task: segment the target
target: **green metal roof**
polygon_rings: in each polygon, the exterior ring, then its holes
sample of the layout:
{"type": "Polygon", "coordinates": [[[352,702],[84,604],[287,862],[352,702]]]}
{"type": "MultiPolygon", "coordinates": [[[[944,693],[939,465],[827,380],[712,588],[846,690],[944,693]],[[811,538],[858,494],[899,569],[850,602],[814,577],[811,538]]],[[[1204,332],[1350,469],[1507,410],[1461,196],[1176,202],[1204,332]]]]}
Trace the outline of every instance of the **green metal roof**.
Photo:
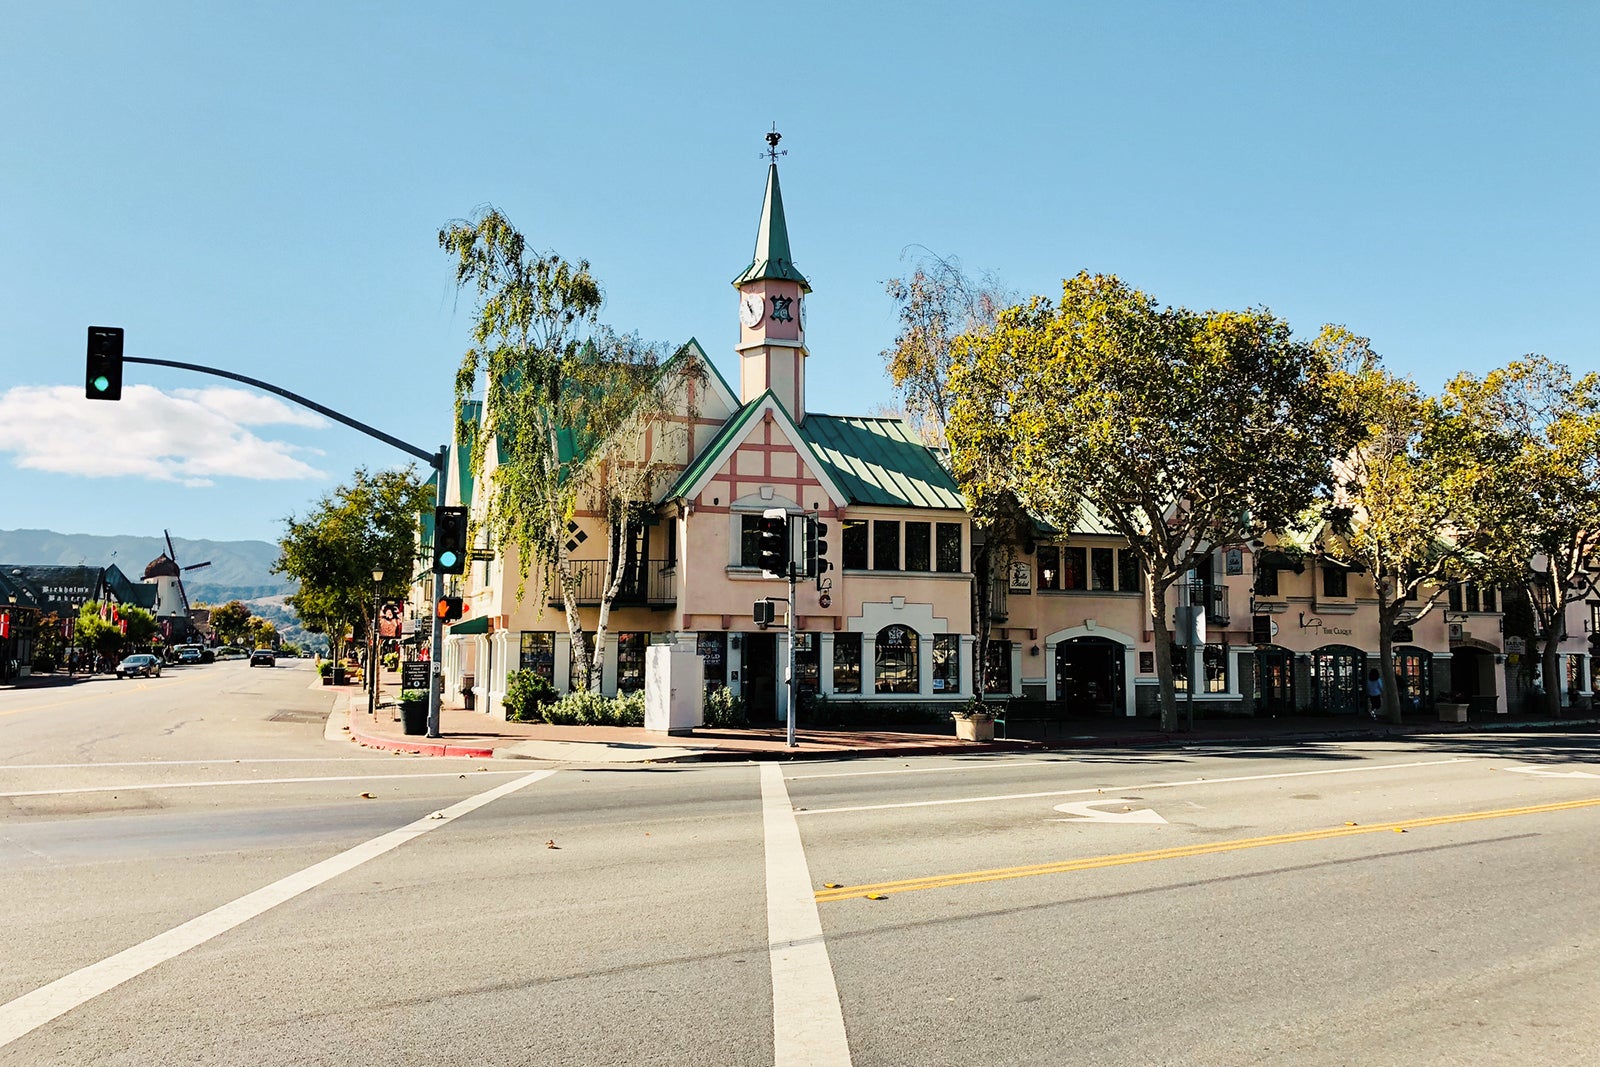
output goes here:
{"type": "Polygon", "coordinates": [[[450,625],[447,632],[451,636],[465,636],[487,634],[489,618],[485,615],[450,625]]]}
{"type": "MultiPolygon", "coordinates": [[[[475,479],[472,471],[471,450],[463,439],[458,425],[455,444],[452,450],[455,455],[459,490],[458,497],[463,506],[471,506],[475,487],[475,479]]],[[[466,421],[481,424],[483,401],[474,400],[465,402],[462,406],[461,417],[466,421]]]]}
{"type": "Polygon", "coordinates": [[[732,282],[737,287],[751,281],[766,279],[797,281],[805,292],[810,292],[811,288],[805,278],[793,265],[783,208],[776,164],[772,163],[769,167],[766,189],[756,243],[752,261],[732,282]]]}
{"type": "Polygon", "coordinates": [[[820,464],[853,504],[956,509],[964,508],[960,492],[952,477],[937,458],[933,450],[915,438],[903,421],[892,418],[844,417],[810,413],[800,427],[802,436],[810,445],[820,464]]]}

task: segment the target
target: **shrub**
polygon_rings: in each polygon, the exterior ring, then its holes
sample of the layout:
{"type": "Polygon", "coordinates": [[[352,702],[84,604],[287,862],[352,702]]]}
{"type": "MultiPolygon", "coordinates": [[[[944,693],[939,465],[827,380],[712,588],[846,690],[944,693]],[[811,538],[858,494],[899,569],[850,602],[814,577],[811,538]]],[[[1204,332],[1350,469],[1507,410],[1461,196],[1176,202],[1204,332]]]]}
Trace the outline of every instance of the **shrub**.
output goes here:
{"type": "Polygon", "coordinates": [[[428,701],[428,690],[406,689],[401,691],[399,698],[399,703],[403,704],[426,704],[428,701]]]}
{"type": "Polygon", "coordinates": [[[507,690],[502,702],[508,721],[535,722],[544,719],[545,708],[557,701],[558,695],[555,689],[546,679],[534,672],[526,670],[512,671],[508,679],[507,690]]]}
{"type": "Polygon", "coordinates": [[[707,696],[704,707],[704,718],[706,727],[725,728],[740,728],[748,726],[748,717],[743,699],[724,686],[711,691],[707,696]]]}
{"type": "Polygon", "coordinates": [[[574,691],[543,707],[541,715],[545,722],[561,725],[641,726],[644,720],[644,698],[642,692],[628,694],[614,699],[589,691],[574,691]]]}
{"type": "Polygon", "coordinates": [[[334,668],[333,661],[324,659],[318,664],[318,674],[325,677],[330,676],[334,668]]]}
{"type": "Polygon", "coordinates": [[[32,662],[32,670],[36,673],[47,673],[54,672],[58,667],[54,656],[47,652],[39,652],[34,655],[32,662]]]}
{"type": "Polygon", "coordinates": [[[397,671],[399,668],[399,657],[397,653],[390,652],[383,655],[382,660],[383,668],[388,671],[397,671]]]}

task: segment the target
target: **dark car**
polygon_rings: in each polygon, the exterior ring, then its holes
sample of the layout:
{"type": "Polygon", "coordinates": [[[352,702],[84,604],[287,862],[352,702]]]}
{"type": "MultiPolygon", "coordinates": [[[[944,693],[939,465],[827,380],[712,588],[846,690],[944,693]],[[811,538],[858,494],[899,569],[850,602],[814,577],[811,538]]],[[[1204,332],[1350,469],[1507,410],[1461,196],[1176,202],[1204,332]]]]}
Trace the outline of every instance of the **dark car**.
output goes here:
{"type": "Polygon", "coordinates": [[[203,659],[202,650],[195,646],[184,646],[177,649],[177,662],[181,664],[200,664],[203,659]]]}
{"type": "Polygon", "coordinates": [[[149,654],[135,654],[127,657],[116,667],[116,674],[117,678],[130,677],[158,677],[161,673],[161,660],[156,656],[149,654]]]}
{"type": "Polygon", "coordinates": [[[256,649],[251,653],[250,660],[250,666],[253,667],[260,665],[271,667],[275,666],[276,657],[274,651],[270,649],[256,649]]]}

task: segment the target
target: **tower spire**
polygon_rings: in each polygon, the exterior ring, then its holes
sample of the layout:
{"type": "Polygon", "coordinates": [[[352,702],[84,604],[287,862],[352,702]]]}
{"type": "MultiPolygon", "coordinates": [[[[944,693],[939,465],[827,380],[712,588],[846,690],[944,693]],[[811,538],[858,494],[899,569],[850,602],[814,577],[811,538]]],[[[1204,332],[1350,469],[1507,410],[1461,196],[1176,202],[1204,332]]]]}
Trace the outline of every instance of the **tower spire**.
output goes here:
{"type": "Polygon", "coordinates": [[[775,130],[767,134],[769,165],[766,189],[752,262],[732,281],[735,288],[759,279],[777,279],[797,282],[806,293],[811,291],[809,283],[793,264],[783,207],[776,160],[778,155],[787,154],[778,151],[776,146],[782,135],[775,130]]]}

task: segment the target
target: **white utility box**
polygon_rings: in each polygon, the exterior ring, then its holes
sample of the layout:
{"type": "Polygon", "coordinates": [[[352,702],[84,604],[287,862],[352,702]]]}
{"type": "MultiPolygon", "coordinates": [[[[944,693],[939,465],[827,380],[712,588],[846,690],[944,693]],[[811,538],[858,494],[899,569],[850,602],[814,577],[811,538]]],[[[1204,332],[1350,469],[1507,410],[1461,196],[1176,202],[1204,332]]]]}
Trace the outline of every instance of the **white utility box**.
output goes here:
{"type": "Polygon", "coordinates": [[[645,677],[645,730],[670,734],[685,734],[704,724],[703,714],[704,696],[704,666],[702,657],[694,651],[678,645],[652,645],[646,648],[645,677]]]}

